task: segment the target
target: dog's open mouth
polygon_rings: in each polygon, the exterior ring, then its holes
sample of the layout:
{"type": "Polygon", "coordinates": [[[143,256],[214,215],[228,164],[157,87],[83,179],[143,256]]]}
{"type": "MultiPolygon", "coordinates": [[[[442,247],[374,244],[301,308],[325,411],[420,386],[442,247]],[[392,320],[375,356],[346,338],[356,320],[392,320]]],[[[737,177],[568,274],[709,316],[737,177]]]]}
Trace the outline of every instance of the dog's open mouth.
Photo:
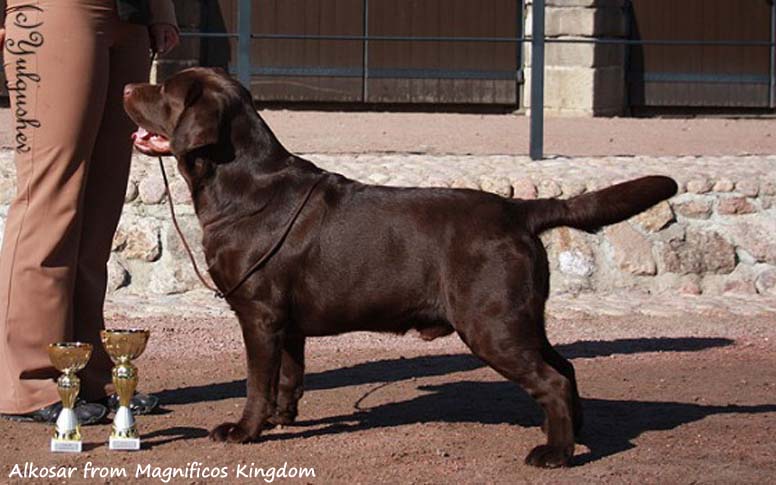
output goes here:
{"type": "Polygon", "coordinates": [[[132,138],[135,148],[142,153],[153,156],[165,156],[171,154],[170,147],[170,141],[165,136],[155,133],[150,132],[140,126],[137,131],[132,134],[132,138]]]}

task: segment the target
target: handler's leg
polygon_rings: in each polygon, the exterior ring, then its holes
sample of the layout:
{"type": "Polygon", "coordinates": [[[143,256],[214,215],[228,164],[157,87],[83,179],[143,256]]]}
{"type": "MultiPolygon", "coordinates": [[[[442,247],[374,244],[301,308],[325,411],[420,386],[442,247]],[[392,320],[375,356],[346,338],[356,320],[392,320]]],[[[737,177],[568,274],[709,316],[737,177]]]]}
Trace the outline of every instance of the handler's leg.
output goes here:
{"type": "Polygon", "coordinates": [[[115,40],[110,50],[109,79],[104,113],[89,166],[82,209],[83,222],[74,293],[74,335],[77,340],[93,343],[95,351],[89,364],[82,374],[82,396],[88,400],[98,399],[113,391],[110,372],[112,364],[101,344],[99,332],[104,328],[103,308],[107,282],[107,265],[112,245],[112,241],[122,210],[129,173],[132,147],[130,136],[135,127],[123,110],[123,89],[126,84],[147,81],[149,65],[149,37],[147,27],[121,22],[116,17],[114,26],[115,40]]]}
{"type": "Polygon", "coordinates": [[[11,90],[12,113],[16,116],[14,137],[16,146],[17,194],[9,209],[0,257],[0,412],[13,414],[29,412],[59,401],[53,378],[59,373],[51,366],[47,352],[48,343],[72,338],[72,293],[81,231],[78,207],[82,197],[86,170],[101,117],[107,84],[107,49],[104,26],[99,19],[111,2],[82,2],[78,0],[9,0],[6,20],[5,71],[11,90]]]}

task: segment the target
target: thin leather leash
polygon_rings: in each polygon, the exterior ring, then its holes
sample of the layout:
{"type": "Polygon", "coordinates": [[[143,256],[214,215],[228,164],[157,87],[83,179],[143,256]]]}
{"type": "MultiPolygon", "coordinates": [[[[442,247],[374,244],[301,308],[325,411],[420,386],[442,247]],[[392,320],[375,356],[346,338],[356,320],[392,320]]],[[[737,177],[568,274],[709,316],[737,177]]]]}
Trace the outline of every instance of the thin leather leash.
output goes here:
{"type": "Polygon", "coordinates": [[[247,269],[243,275],[231,288],[224,292],[208,283],[201,273],[194,256],[177,221],[177,219],[166,173],[161,156],[158,158],[166,193],[172,221],[178,235],[190,260],[196,275],[202,284],[208,289],[214,292],[215,296],[222,299],[227,298],[243,285],[253,273],[259,269],[263,264],[271,258],[280,247],[285,240],[290,231],[318,185],[324,178],[320,176],[311,186],[286,223],[280,235],[271,247],[252,265],[247,269]]]}
{"type": "MultiPolygon", "coordinates": [[[[171,218],[175,229],[189,258],[194,271],[203,286],[214,292],[215,297],[223,299],[227,298],[243,285],[249,277],[273,256],[283,243],[316,188],[324,177],[319,177],[309,189],[286,223],[279,237],[269,249],[252,265],[248,268],[240,279],[225,292],[209,284],[202,274],[191,249],[178,223],[167,176],[162,157],[158,155],[158,159],[170,211],[171,218]]],[[[155,50],[151,57],[152,65],[156,57],[155,50]]]]}

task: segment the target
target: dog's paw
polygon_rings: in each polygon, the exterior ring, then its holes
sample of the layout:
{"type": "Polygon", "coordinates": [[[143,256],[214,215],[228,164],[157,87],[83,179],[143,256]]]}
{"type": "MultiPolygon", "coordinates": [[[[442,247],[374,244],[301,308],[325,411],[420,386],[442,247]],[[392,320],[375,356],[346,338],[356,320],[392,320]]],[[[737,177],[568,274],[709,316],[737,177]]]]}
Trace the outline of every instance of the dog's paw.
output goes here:
{"type": "Polygon", "coordinates": [[[236,443],[246,443],[254,439],[237,423],[223,423],[213,429],[210,433],[210,439],[217,442],[236,443]]]}
{"type": "Polygon", "coordinates": [[[548,445],[540,445],[533,449],[526,457],[525,463],[529,465],[544,468],[555,468],[568,466],[574,451],[548,445]]]}
{"type": "Polygon", "coordinates": [[[274,414],[268,418],[268,423],[275,426],[279,426],[290,425],[294,423],[296,419],[296,413],[288,412],[279,412],[274,414]]]}

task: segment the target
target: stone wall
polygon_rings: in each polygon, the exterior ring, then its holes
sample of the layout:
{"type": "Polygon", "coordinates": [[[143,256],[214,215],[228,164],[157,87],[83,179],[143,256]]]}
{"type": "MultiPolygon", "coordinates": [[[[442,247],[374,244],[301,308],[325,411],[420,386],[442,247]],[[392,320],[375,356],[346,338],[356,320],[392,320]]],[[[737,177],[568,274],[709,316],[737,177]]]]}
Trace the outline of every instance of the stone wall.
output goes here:
{"type": "MultiPolygon", "coordinates": [[[[607,116],[622,114],[625,108],[626,98],[625,57],[626,49],[625,45],[577,43],[546,43],[545,50],[545,112],[549,114],[576,116],[602,115],[607,116]]],[[[624,9],[624,0],[547,0],[545,14],[545,34],[547,38],[572,40],[600,38],[623,38],[627,36],[627,19],[624,9]]],[[[531,45],[527,42],[525,50],[525,64],[524,105],[530,109],[531,55],[531,45]]],[[[532,35],[532,1],[528,0],[525,27],[527,35],[532,35]]]]}
{"type": "MultiPolygon", "coordinates": [[[[523,157],[495,156],[359,155],[312,155],[308,157],[324,168],[367,182],[399,186],[477,187],[507,197],[569,197],[645,174],[669,174],[679,182],[682,193],[632,220],[612,226],[594,235],[566,228],[554,229],[543,236],[551,258],[553,292],[619,291],[628,288],[657,292],[724,294],[776,293],[776,157],[664,158],[621,157],[588,159],[559,158],[535,164],[523,157]]],[[[142,156],[135,158],[122,221],[114,241],[114,252],[109,266],[110,290],[141,294],[165,294],[181,292],[200,287],[170,221],[157,161],[142,156]]],[[[181,224],[201,260],[199,227],[190,204],[188,190],[171,161],[166,161],[181,224]]],[[[0,152],[0,230],[14,187],[10,150],[0,152]]]]}

